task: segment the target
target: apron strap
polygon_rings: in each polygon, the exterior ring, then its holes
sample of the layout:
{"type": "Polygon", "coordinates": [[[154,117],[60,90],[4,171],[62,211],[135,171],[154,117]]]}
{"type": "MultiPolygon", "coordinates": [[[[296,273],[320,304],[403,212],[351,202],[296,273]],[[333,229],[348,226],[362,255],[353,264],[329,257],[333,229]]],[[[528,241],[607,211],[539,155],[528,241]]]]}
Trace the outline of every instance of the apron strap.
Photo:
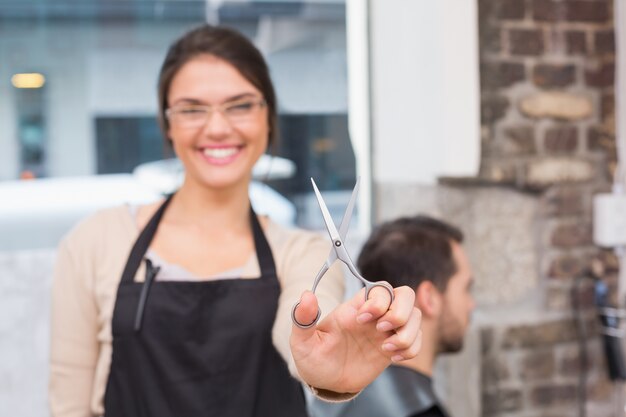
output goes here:
{"type": "MultiPolygon", "coordinates": [[[[134,277],[156,233],[160,221],[174,194],[170,194],[158,209],[141,232],[132,249],[129,256],[122,275],[121,282],[126,283],[130,283],[134,281],[134,277]]],[[[276,275],[274,260],[271,249],[263,232],[256,214],[250,205],[250,211],[251,223],[257,259],[258,259],[261,277],[272,277],[276,275]]]]}
{"type": "Polygon", "coordinates": [[[271,249],[259,222],[256,214],[250,205],[251,218],[251,222],[253,233],[255,248],[260,270],[261,277],[275,277],[276,275],[275,265],[273,255],[271,249]]]}
{"type": "Polygon", "coordinates": [[[174,194],[170,194],[162,204],[141,232],[134,245],[131,251],[122,275],[121,282],[126,283],[133,282],[135,274],[139,267],[148,248],[156,233],[157,228],[165,210],[171,201],[174,194]]]}

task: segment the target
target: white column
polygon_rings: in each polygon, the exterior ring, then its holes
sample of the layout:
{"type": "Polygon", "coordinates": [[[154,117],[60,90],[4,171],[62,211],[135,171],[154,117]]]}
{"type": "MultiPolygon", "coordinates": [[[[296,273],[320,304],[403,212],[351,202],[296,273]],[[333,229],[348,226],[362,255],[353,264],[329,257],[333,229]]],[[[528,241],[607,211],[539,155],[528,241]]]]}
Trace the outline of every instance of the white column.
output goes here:
{"type": "Polygon", "coordinates": [[[366,236],[371,227],[372,215],[372,171],[371,166],[370,95],[369,29],[368,0],[346,0],[346,16],[348,83],[348,122],[349,133],[355,154],[357,175],[361,180],[358,205],[358,231],[366,236]]]}
{"type": "Polygon", "coordinates": [[[379,182],[434,184],[439,176],[475,176],[478,172],[480,149],[478,34],[476,1],[462,0],[417,1],[413,0],[372,0],[370,17],[371,27],[373,148],[374,179],[379,182]]]}

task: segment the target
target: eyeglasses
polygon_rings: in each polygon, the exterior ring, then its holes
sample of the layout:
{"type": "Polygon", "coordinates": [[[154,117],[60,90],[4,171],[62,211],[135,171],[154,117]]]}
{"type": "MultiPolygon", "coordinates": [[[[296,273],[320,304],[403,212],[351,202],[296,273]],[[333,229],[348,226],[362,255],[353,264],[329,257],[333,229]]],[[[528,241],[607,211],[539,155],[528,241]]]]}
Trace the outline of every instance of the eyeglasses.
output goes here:
{"type": "Polygon", "coordinates": [[[184,128],[199,128],[203,126],[214,111],[219,112],[233,125],[248,121],[254,119],[262,108],[268,105],[264,99],[250,99],[248,98],[215,105],[204,105],[186,104],[172,107],[167,109],[164,113],[170,122],[184,128]]]}

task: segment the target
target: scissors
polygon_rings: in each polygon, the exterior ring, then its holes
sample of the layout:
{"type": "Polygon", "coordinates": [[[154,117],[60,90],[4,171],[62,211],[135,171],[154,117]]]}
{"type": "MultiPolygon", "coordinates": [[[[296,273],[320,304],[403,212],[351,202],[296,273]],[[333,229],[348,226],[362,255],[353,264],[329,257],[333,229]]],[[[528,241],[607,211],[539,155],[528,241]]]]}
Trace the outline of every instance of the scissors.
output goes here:
{"type": "MultiPolygon", "coordinates": [[[[384,281],[370,282],[360,275],[349,255],[344,242],[346,237],[359,188],[360,178],[358,178],[342,220],[338,231],[334,223],[326,205],[316,185],[315,181],[311,178],[312,183],[318,203],[320,207],[325,225],[333,244],[326,262],[323,264],[316,277],[313,284],[312,291],[314,293],[319,283],[332,264],[338,260],[344,263],[348,268],[351,274],[359,280],[360,280],[366,289],[365,296],[366,301],[371,290],[376,287],[381,287],[388,291],[392,302],[394,301],[394,294],[393,287],[388,283],[384,281]]],[[[321,312],[319,308],[315,319],[310,323],[306,325],[298,322],[295,313],[300,301],[293,306],[291,314],[293,323],[302,329],[306,329],[315,325],[321,316],[321,312]]]]}

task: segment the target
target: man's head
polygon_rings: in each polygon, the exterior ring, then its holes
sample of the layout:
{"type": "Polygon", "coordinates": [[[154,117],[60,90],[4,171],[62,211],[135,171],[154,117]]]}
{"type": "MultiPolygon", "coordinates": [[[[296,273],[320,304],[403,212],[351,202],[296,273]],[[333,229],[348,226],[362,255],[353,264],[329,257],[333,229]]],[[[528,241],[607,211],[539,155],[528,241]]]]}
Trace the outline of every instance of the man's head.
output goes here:
{"type": "Polygon", "coordinates": [[[358,260],[358,267],[365,278],[372,281],[385,280],[395,287],[406,285],[414,289],[416,293],[416,305],[422,311],[424,338],[436,341],[436,353],[456,352],[462,348],[464,336],[474,304],[470,291],[472,282],[471,269],[466,255],[461,245],[464,236],[459,229],[442,221],[427,216],[404,217],[383,224],[375,229],[364,246],[358,260]]]}

